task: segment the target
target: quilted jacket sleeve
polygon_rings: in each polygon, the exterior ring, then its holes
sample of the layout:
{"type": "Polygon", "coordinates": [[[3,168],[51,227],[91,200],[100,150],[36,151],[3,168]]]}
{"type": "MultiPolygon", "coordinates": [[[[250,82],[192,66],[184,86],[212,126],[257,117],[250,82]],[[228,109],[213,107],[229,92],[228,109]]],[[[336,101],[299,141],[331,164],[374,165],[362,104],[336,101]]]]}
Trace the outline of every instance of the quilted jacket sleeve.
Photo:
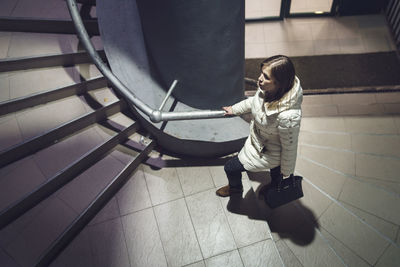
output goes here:
{"type": "Polygon", "coordinates": [[[298,137],[300,129],[301,115],[301,110],[288,110],[279,114],[278,117],[279,124],[278,125],[279,136],[282,148],[281,153],[281,171],[284,176],[289,176],[287,175],[293,174],[296,162],[297,155],[298,137]]]}
{"type": "Polygon", "coordinates": [[[243,114],[248,113],[251,111],[251,107],[254,96],[252,97],[250,97],[237,103],[232,106],[232,110],[234,115],[239,115],[243,114]]]}

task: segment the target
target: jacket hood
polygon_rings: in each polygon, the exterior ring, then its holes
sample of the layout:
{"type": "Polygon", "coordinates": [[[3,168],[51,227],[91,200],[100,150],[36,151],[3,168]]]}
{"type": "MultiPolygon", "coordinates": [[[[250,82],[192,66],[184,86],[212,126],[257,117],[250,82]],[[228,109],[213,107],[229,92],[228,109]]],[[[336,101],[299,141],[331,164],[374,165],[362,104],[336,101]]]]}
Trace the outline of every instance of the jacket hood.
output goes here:
{"type": "Polygon", "coordinates": [[[303,97],[303,92],[300,83],[300,82],[296,75],[293,87],[278,101],[275,101],[270,103],[266,102],[265,105],[266,109],[265,111],[267,116],[268,116],[279,113],[286,110],[293,109],[300,109],[303,97]]]}

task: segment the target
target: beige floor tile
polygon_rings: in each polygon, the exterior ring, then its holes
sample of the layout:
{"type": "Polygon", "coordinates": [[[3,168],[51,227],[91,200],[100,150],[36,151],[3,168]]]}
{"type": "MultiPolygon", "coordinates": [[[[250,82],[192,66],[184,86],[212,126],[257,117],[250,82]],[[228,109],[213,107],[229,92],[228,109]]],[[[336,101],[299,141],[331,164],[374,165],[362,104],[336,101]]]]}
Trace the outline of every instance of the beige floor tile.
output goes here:
{"type": "Polygon", "coordinates": [[[341,207],[337,205],[331,205],[325,213],[321,217],[319,221],[322,227],[347,247],[351,248],[354,252],[365,260],[370,264],[374,264],[379,257],[381,255],[388,244],[388,242],[371,229],[364,224],[357,218],[352,215],[341,207]]]}
{"type": "Polygon", "coordinates": [[[396,240],[396,237],[398,226],[394,224],[376,216],[372,214],[355,207],[344,202],[341,202],[342,205],[349,210],[355,214],[364,221],[373,227],[381,233],[390,239],[394,241],[396,240]]]}
{"type": "Polygon", "coordinates": [[[154,207],[155,214],[157,220],[161,238],[168,264],[168,266],[181,266],[202,260],[202,255],[190,217],[184,198],[154,207]]]}
{"type": "Polygon", "coordinates": [[[6,73],[0,73],[0,102],[6,101],[10,99],[9,81],[8,74],[6,73]]]}
{"type": "Polygon", "coordinates": [[[240,256],[238,250],[233,250],[233,251],[222,254],[205,260],[205,263],[206,267],[216,267],[225,266],[236,267],[240,267],[244,266],[243,264],[240,256]]]}
{"type": "Polygon", "coordinates": [[[95,216],[89,223],[88,226],[104,222],[108,220],[114,219],[120,216],[120,213],[116,197],[113,197],[95,216]]]}
{"type": "Polygon", "coordinates": [[[311,146],[309,145],[302,145],[302,152],[301,156],[305,157],[311,160],[313,160],[327,167],[340,172],[347,174],[354,175],[355,173],[355,155],[353,152],[342,150],[336,150],[328,148],[311,146]]]}
{"type": "Polygon", "coordinates": [[[400,135],[400,117],[397,115],[393,115],[395,116],[392,116],[394,120],[396,128],[397,128],[397,131],[400,135]]]}
{"type": "Polygon", "coordinates": [[[72,241],[50,265],[52,267],[78,266],[85,266],[89,267],[94,266],[92,257],[92,253],[90,244],[89,235],[87,229],[83,229],[72,241]]]}
{"type": "Polygon", "coordinates": [[[313,40],[313,36],[311,26],[310,24],[297,24],[293,23],[295,24],[285,24],[285,29],[287,30],[288,36],[288,40],[291,41],[304,41],[309,40],[309,41],[313,40]]]}
{"type": "Polygon", "coordinates": [[[120,218],[116,218],[116,219],[108,221],[88,227],[87,228],[89,235],[93,258],[94,266],[114,266],[118,267],[129,266],[129,257],[126,243],[124,233],[123,226],[120,218]]]}
{"type": "Polygon", "coordinates": [[[400,167],[400,161],[398,158],[377,156],[368,154],[356,154],[356,176],[363,176],[373,178],[382,179],[387,181],[400,182],[400,178],[398,174],[400,167]]]}
{"type": "Polygon", "coordinates": [[[309,40],[304,40],[306,41],[295,41],[289,42],[289,47],[290,55],[293,56],[300,56],[313,55],[314,53],[314,46],[313,41],[309,40]]]}
{"type": "Polygon", "coordinates": [[[334,198],[338,197],[342,189],[344,183],[347,178],[342,175],[325,168],[300,157],[297,161],[296,168],[296,173],[298,173],[322,190],[334,198]]]}
{"type": "Polygon", "coordinates": [[[394,182],[386,181],[382,179],[378,179],[366,177],[363,177],[357,176],[357,178],[383,189],[383,190],[387,190],[385,191],[395,194],[400,195],[400,183],[396,182],[394,182]]]}
{"type": "Polygon", "coordinates": [[[333,21],[326,20],[324,21],[319,22],[321,23],[315,23],[311,24],[313,40],[336,39],[334,38],[337,38],[336,33],[336,29],[334,23],[331,22],[333,21]]]}
{"type": "Polygon", "coordinates": [[[205,261],[198,261],[200,262],[196,262],[188,265],[185,265],[185,267],[206,267],[205,263],[203,262],[205,261]]]}
{"type": "Polygon", "coordinates": [[[301,128],[302,130],[315,131],[322,131],[341,132],[346,132],[345,123],[344,119],[340,117],[335,118],[333,117],[324,117],[320,118],[303,118],[301,122],[301,128]]]}
{"type": "Polygon", "coordinates": [[[97,146],[102,142],[101,138],[95,132],[92,127],[90,127],[72,136],[57,143],[38,152],[33,156],[35,161],[47,178],[49,178],[67,166],[92,149],[97,146]]]}
{"type": "Polygon", "coordinates": [[[364,53],[365,51],[364,44],[363,46],[363,41],[361,37],[355,37],[357,38],[353,38],[339,39],[340,51],[342,53],[364,53]]]}
{"type": "Polygon", "coordinates": [[[283,240],[303,266],[344,266],[341,260],[335,253],[326,241],[322,238],[317,231],[312,241],[305,245],[297,244],[289,240],[283,240]]]}
{"type": "Polygon", "coordinates": [[[146,181],[150,195],[151,200],[153,205],[156,205],[180,198],[184,195],[179,181],[177,173],[175,168],[165,168],[158,170],[153,170],[147,166],[143,166],[145,175],[146,181]]]}
{"type": "Polygon", "coordinates": [[[6,249],[7,253],[13,257],[22,266],[32,266],[44,251],[64,230],[72,222],[76,215],[69,207],[60,200],[53,198],[50,204],[24,229],[22,231],[19,236],[8,245],[6,249]]]}
{"type": "Polygon", "coordinates": [[[35,163],[31,157],[27,157],[3,168],[0,173],[0,186],[1,190],[0,199],[0,211],[6,208],[25,195],[29,193],[33,190],[39,185],[45,181],[45,178],[41,171],[35,163]]]}
{"type": "Polygon", "coordinates": [[[400,92],[389,92],[385,93],[379,93],[375,94],[378,103],[400,103],[400,92]]]}
{"type": "Polygon", "coordinates": [[[20,131],[18,123],[15,117],[14,116],[9,119],[10,120],[0,121],[0,151],[10,148],[15,145],[23,141],[20,131]]]}
{"type": "Polygon", "coordinates": [[[18,3],[12,13],[12,16],[19,17],[24,17],[47,18],[58,18],[69,19],[70,17],[68,10],[65,3],[53,0],[51,1],[39,0],[34,3],[28,0],[19,0],[18,3]]]}
{"type": "Polygon", "coordinates": [[[305,144],[321,146],[329,147],[333,148],[350,150],[351,148],[351,138],[350,134],[342,133],[323,133],[313,132],[301,131],[299,137],[299,143],[301,144],[305,144]]]}
{"type": "Polygon", "coordinates": [[[346,105],[339,104],[338,106],[337,104],[338,112],[341,115],[381,115],[385,113],[385,109],[383,104],[371,104],[361,105],[363,104],[355,105],[352,104],[346,105]]]}
{"type": "MultiPolygon", "coordinates": [[[[266,42],[266,46],[267,56],[272,56],[282,54],[280,55],[284,55],[291,56],[290,47],[290,43],[288,42],[266,42]]],[[[266,38],[268,38],[267,36],[266,38]]]]}
{"type": "Polygon", "coordinates": [[[315,55],[324,55],[335,54],[339,53],[340,49],[340,45],[338,40],[336,39],[333,39],[329,40],[315,40],[314,43],[314,51],[315,55]]]}
{"type": "Polygon", "coordinates": [[[393,103],[389,103],[387,104],[383,104],[384,108],[384,113],[387,114],[400,114],[400,104],[393,103]]]}
{"type": "Polygon", "coordinates": [[[355,133],[386,134],[397,134],[398,132],[394,123],[393,117],[389,116],[356,116],[352,117],[343,117],[344,121],[347,131],[351,133],[355,133]]]}
{"type": "Polygon", "coordinates": [[[70,67],[66,68],[55,67],[51,68],[40,69],[18,72],[9,75],[10,89],[10,97],[11,99],[19,97],[26,96],[36,93],[58,88],[70,85],[75,83],[75,73],[74,69],[70,67]]]}
{"type": "Polygon", "coordinates": [[[246,43],[245,48],[245,57],[248,58],[262,58],[268,56],[266,47],[264,43],[246,43]]]}
{"type": "Polygon", "coordinates": [[[0,16],[10,16],[12,11],[15,7],[18,1],[19,0],[3,0],[2,3],[2,9],[0,11],[0,16]]]}
{"type": "Polygon", "coordinates": [[[185,196],[187,196],[199,192],[209,189],[214,188],[214,184],[208,167],[177,167],[177,173],[185,196]]]}
{"type": "Polygon", "coordinates": [[[400,198],[396,195],[391,194],[383,190],[380,190],[374,186],[368,183],[364,183],[353,179],[347,179],[339,199],[351,205],[361,209],[377,216],[395,224],[400,225],[400,198]]]}
{"type": "Polygon", "coordinates": [[[400,157],[400,135],[374,135],[352,134],[351,137],[351,150],[355,152],[368,153],[382,155],[400,157]]]}
{"type": "Polygon", "coordinates": [[[264,43],[264,37],[263,24],[261,23],[253,23],[249,24],[246,24],[245,27],[245,42],[246,44],[253,43],[264,43]]]}
{"type": "Polygon", "coordinates": [[[160,236],[154,214],[152,208],[141,211],[122,217],[121,220],[123,225],[130,261],[130,266],[167,266],[167,262],[164,254],[160,236]]]}
{"type": "Polygon", "coordinates": [[[121,163],[110,156],[106,156],[94,165],[59,190],[61,191],[57,193],[57,196],[74,209],[77,213],[81,213],[112,180],[124,167],[121,163]]]}
{"type": "Polygon", "coordinates": [[[382,256],[374,266],[380,267],[389,266],[396,266],[399,264],[400,260],[400,248],[393,245],[390,245],[383,255],[382,256]]]}
{"type": "Polygon", "coordinates": [[[226,217],[218,197],[215,193],[215,188],[207,191],[199,193],[186,197],[186,201],[188,208],[194,227],[199,244],[204,258],[208,258],[237,248],[226,217]]]}
{"type": "Polygon", "coordinates": [[[289,41],[287,31],[283,22],[269,22],[271,23],[266,23],[263,25],[264,33],[265,43],[284,42],[285,42],[289,41]]]}
{"type": "Polygon", "coordinates": [[[133,173],[128,181],[120,191],[116,195],[121,215],[123,215],[140,210],[151,207],[151,202],[149,193],[147,189],[144,172],[140,169],[139,169],[133,173]]]}
{"type": "Polygon", "coordinates": [[[87,110],[91,109],[77,96],[72,96],[65,98],[48,103],[46,106],[48,110],[53,117],[57,124],[62,124],[73,120],[79,117],[88,113],[87,110]]]}
{"type": "Polygon", "coordinates": [[[221,198],[222,206],[229,223],[232,232],[235,239],[236,243],[239,248],[270,238],[270,234],[268,225],[266,221],[266,216],[264,216],[262,211],[259,206],[254,192],[250,186],[248,181],[243,183],[244,189],[243,195],[241,199],[237,198],[233,199],[227,198],[221,198]]]}
{"type": "Polygon", "coordinates": [[[3,59],[7,58],[8,50],[9,52],[9,47],[11,36],[0,36],[0,59],[3,59]]]}
{"type": "Polygon", "coordinates": [[[95,90],[88,93],[93,97],[94,101],[95,100],[100,104],[103,106],[105,106],[118,100],[118,99],[112,91],[108,88],[102,88],[97,90],[95,90]]]}
{"type": "Polygon", "coordinates": [[[332,99],[332,95],[304,95],[303,98],[302,107],[309,105],[329,105],[333,104],[332,99]]]}
{"type": "Polygon", "coordinates": [[[281,259],[275,247],[274,242],[270,239],[268,239],[240,249],[239,250],[240,255],[245,266],[252,266],[256,267],[267,266],[283,266],[281,259]]]}
{"type": "Polygon", "coordinates": [[[8,57],[12,58],[30,56],[35,56],[51,54],[68,53],[77,52],[77,45],[72,37],[73,35],[50,34],[38,33],[14,33],[10,41],[10,47],[8,53],[8,57]]]}
{"type": "Polygon", "coordinates": [[[336,116],[339,114],[337,105],[310,105],[302,107],[302,113],[303,117],[307,117],[336,116]]]}
{"type": "Polygon", "coordinates": [[[373,104],[377,102],[376,99],[375,94],[361,93],[357,94],[340,94],[332,95],[332,102],[338,104],[373,104]]]}
{"type": "Polygon", "coordinates": [[[387,37],[379,38],[362,37],[363,41],[365,52],[383,52],[390,51],[392,50],[390,44],[390,43],[387,37]]]}
{"type": "Polygon", "coordinates": [[[303,180],[302,185],[304,196],[304,197],[300,199],[300,203],[301,202],[303,206],[305,206],[312,211],[315,217],[315,219],[319,218],[326,209],[331,205],[332,201],[311,185],[307,182],[303,180]]]}
{"type": "Polygon", "coordinates": [[[280,240],[276,242],[276,246],[280,255],[285,266],[297,267],[301,267],[303,266],[293,253],[286,244],[283,240],[280,240]]]}
{"type": "Polygon", "coordinates": [[[364,267],[370,266],[367,262],[354,253],[352,250],[347,247],[328,232],[323,228],[321,228],[321,233],[326,241],[344,262],[347,266],[351,266],[364,267]]]}
{"type": "Polygon", "coordinates": [[[210,172],[213,180],[214,182],[215,187],[219,187],[228,184],[228,180],[226,174],[224,170],[224,166],[211,166],[213,167],[209,167],[210,172]]]}
{"type": "Polygon", "coordinates": [[[19,266],[13,258],[8,255],[0,248],[0,264],[1,262],[3,266],[12,267],[19,267],[19,266]]]}

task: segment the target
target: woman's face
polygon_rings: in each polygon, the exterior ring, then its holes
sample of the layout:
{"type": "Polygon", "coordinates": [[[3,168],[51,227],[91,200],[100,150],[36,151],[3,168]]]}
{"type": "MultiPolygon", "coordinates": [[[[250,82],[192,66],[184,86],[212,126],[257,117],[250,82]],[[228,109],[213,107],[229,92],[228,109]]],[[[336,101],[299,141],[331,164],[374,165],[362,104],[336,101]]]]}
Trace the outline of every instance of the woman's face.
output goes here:
{"type": "Polygon", "coordinates": [[[262,69],[261,73],[258,79],[258,85],[260,88],[264,93],[267,99],[269,98],[270,99],[274,97],[277,92],[278,88],[277,83],[273,76],[271,74],[271,70],[269,66],[263,66],[262,69]]]}

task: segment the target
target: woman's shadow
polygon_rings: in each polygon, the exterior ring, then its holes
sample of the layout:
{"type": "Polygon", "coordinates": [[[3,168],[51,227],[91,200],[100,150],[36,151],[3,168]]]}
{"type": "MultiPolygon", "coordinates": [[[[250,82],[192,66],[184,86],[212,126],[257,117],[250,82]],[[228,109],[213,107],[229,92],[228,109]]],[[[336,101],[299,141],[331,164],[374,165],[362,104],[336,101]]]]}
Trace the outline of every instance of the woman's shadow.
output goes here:
{"type": "Polygon", "coordinates": [[[232,195],[229,200],[227,206],[228,211],[237,214],[245,215],[254,220],[262,220],[267,222],[272,233],[278,234],[280,238],[289,239],[296,244],[304,246],[311,243],[315,237],[316,231],[319,227],[317,219],[311,210],[302,204],[301,200],[297,200],[274,209],[269,208],[262,196],[262,192],[270,182],[270,177],[269,172],[261,172],[257,173],[248,173],[249,178],[254,190],[248,190],[244,197],[240,194],[232,195]]]}

